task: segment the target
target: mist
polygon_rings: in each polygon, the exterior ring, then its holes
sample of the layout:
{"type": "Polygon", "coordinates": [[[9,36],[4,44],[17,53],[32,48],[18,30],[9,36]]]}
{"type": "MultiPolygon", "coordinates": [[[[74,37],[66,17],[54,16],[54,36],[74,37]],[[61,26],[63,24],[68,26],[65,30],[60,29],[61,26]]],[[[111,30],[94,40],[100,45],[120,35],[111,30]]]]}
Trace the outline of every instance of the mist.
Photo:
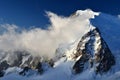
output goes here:
{"type": "Polygon", "coordinates": [[[58,47],[63,44],[68,44],[72,43],[77,39],[82,37],[88,30],[90,25],[89,18],[94,18],[94,15],[92,11],[90,10],[87,10],[83,11],[78,11],[74,14],[68,17],[60,16],[54,13],[50,12],[46,12],[46,13],[48,17],[50,22],[49,26],[47,26],[47,29],[36,28],[36,27],[32,29],[28,30],[24,29],[21,30],[19,25],[11,24],[4,24],[0,25],[0,51],[6,52],[7,51],[25,50],[29,51],[33,55],[45,56],[49,58],[53,58],[55,56],[55,52],[58,47]],[[85,14],[83,14],[89,12],[90,15],[88,16],[85,14]]]}

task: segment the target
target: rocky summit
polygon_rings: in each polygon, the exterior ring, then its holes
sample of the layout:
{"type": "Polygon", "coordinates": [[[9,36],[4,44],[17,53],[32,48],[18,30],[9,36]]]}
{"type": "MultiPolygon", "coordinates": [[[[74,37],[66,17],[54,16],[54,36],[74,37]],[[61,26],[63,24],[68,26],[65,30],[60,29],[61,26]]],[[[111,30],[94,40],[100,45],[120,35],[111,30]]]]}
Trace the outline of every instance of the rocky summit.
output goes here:
{"type": "Polygon", "coordinates": [[[86,69],[95,67],[94,68],[96,73],[100,73],[101,74],[105,72],[106,72],[111,69],[111,68],[115,63],[115,59],[107,44],[101,36],[100,32],[99,32],[98,28],[94,28],[92,29],[82,37],[77,46],[76,53],[74,54],[74,58],[77,58],[75,59],[79,58],[76,62],[73,67],[73,71],[74,69],[75,73],[79,73],[85,70],[86,69]]]}

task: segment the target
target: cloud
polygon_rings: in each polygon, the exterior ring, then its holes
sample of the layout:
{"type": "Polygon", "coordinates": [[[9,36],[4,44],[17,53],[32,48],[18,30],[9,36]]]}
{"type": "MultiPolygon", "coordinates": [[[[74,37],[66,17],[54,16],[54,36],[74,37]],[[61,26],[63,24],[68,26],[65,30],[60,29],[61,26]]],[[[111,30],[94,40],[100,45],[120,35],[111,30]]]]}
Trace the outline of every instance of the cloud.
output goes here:
{"type": "Polygon", "coordinates": [[[93,12],[89,10],[85,10],[84,13],[85,13],[88,15],[82,14],[83,12],[78,10],[77,15],[73,15],[69,17],[59,16],[58,15],[51,12],[47,12],[47,14],[49,18],[51,24],[48,27],[48,29],[44,30],[40,28],[36,28],[29,30],[21,30],[20,32],[16,31],[19,30],[19,26],[12,24],[8,24],[0,25],[0,30],[2,30],[3,31],[0,36],[0,51],[8,51],[23,50],[27,50],[32,52],[30,53],[34,55],[45,56],[51,58],[53,58],[55,54],[56,48],[57,48],[62,44],[68,44],[73,42],[77,39],[81,37],[89,28],[89,23],[90,25],[89,18],[91,18],[96,14],[93,14],[93,12]],[[90,17],[89,15],[90,13],[90,17]]]}

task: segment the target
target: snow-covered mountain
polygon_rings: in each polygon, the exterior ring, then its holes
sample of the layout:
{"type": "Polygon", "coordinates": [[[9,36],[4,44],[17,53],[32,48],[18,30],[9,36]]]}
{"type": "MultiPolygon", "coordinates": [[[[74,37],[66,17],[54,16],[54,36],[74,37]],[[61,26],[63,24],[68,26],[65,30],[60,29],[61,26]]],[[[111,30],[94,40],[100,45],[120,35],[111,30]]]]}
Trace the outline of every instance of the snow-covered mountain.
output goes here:
{"type": "Polygon", "coordinates": [[[36,56],[31,55],[30,52],[26,51],[20,51],[18,50],[10,52],[1,52],[0,55],[1,55],[0,60],[0,79],[3,80],[119,80],[120,78],[120,61],[119,63],[120,57],[120,31],[119,33],[120,27],[120,20],[117,16],[113,16],[108,14],[98,12],[94,12],[91,10],[78,10],[68,18],[73,20],[71,21],[76,21],[72,24],[79,22],[77,23],[80,23],[80,28],[84,27],[84,29],[87,29],[82,33],[84,34],[77,34],[78,36],[75,40],[68,44],[62,44],[58,46],[60,47],[56,47],[56,50],[55,57],[51,59],[47,59],[42,57],[36,56]]]}
{"type": "Polygon", "coordinates": [[[88,32],[88,33],[83,36],[78,44],[76,51],[76,53],[75,53],[73,58],[77,58],[75,59],[79,58],[76,62],[74,66],[73,67],[73,71],[74,69],[75,73],[79,73],[89,68],[95,68],[95,71],[97,75],[98,73],[103,74],[105,72],[109,71],[114,64],[115,66],[115,59],[113,55],[109,49],[109,48],[106,43],[100,35],[100,33],[98,29],[96,28],[93,29],[88,32]]]}

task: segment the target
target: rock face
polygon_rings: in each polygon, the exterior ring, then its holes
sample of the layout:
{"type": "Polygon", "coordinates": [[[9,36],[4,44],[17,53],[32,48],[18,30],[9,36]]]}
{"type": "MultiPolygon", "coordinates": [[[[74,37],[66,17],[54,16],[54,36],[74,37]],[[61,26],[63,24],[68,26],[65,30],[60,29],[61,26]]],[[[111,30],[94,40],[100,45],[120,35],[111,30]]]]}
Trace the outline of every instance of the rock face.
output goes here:
{"type": "Polygon", "coordinates": [[[79,73],[86,69],[90,68],[94,68],[96,73],[100,73],[101,74],[108,71],[115,63],[115,59],[110,50],[108,46],[101,36],[99,30],[96,28],[91,29],[87,34],[86,34],[82,37],[77,46],[76,52],[74,56],[74,59],[76,59],[76,62],[73,67],[73,71],[76,73],[79,73]],[[86,66],[87,64],[87,68],[86,66]]]}
{"type": "Polygon", "coordinates": [[[23,68],[27,66],[33,69],[35,69],[37,64],[41,61],[41,57],[37,57],[30,55],[30,53],[26,51],[16,51],[12,52],[6,52],[6,53],[2,59],[1,57],[0,66],[0,70],[5,70],[9,67],[16,67],[14,66],[19,67],[23,67],[23,68]]]}
{"type": "MultiPolygon", "coordinates": [[[[41,74],[43,71],[43,66],[42,68],[43,65],[42,64],[46,62],[42,61],[41,57],[39,56],[32,56],[29,52],[25,51],[15,51],[13,52],[7,52],[3,55],[1,56],[4,56],[0,58],[0,77],[2,77],[4,75],[3,72],[4,71],[10,67],[18,67],[23,68],[23,71],[20,72],[21,75],[25,75],[25,74],[29,69],[33,69],[34,71],[34,69],[39,70],[37,71],[41,74]]],[[[48,62],[47,62],[48,64],[50,63],[48,62]]]]}

